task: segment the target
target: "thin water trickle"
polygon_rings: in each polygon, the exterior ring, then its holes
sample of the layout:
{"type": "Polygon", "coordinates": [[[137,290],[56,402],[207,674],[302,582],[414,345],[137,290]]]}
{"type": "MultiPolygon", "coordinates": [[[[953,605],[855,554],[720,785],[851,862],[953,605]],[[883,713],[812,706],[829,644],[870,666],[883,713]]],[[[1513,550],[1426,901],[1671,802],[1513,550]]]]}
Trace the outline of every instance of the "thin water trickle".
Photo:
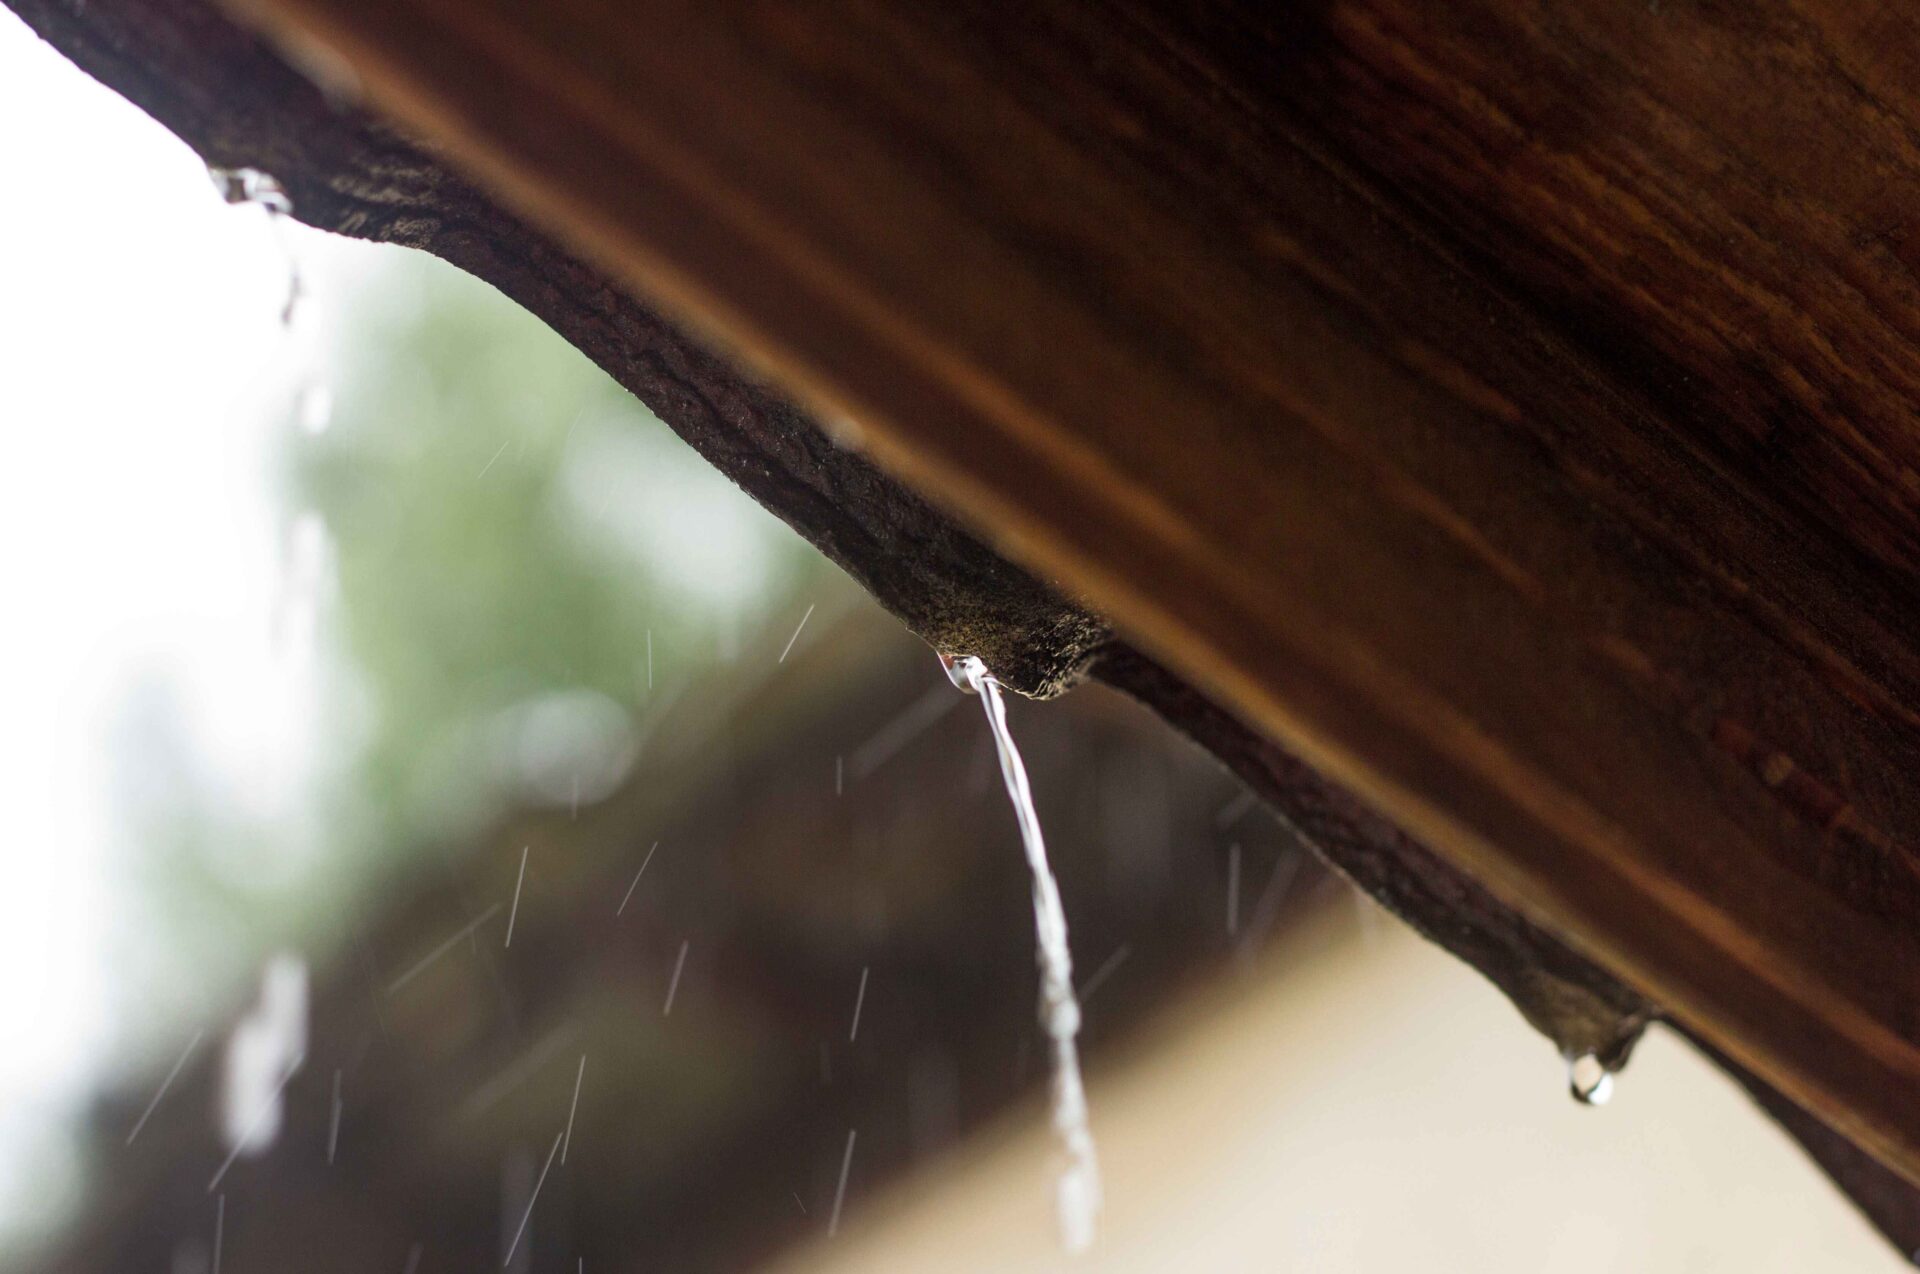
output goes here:
{"type": "Polygon", "coordinates": [[[521,894],[525,876],[530,846],[523,846],[519,869],[503,947],[510,948],[521,894]]]}
{"type": "Polygon", "coordinates": [[[683,939],[674,968],[662,1012],[663,1017],[670,1015],[683,972],[690,944],[690,939],[683,939]]]}
{"type": "Polygon", "coordinates": [[[343,1111],[341,1092],[342,1071],[337,1067],[333,1073],[333,1092],[330,1113],[327,1152],[327,1161],[330,1166],[335,1162],[341,1116],[343,1111]]]}
{"type": "Polygon", "coordinates": [[[229,204],[258,206],[265,211],[273,238],[286,263],[288,286],[280,317],[282,327],[291,327],[304,291],[304,284],[296,256],[284,234],[281,220],[293,211],[292,201],[283,185],[273,175],[252,167],[228,168],[209,166],[208,173],[221,197],[229,204]]]}
{"type": "Polygon", "coordinates": [[[204,1036],[204,1030],[197,1030],[162,1083],[127,1137],[126,1144],[131,1145],[150,1118],[185,1065],[188,1058],[204,1036]]]}
{"type": "Polygon", "coordinates": [[[583,1051],[576,1074],[576,1079],[561,1151],[561,1164],[565,1164],[570,1147],[571,1133],[578,1107],[580,1092],[584,1077],[586,1055],[583,1051]]]}
{"type": "Polygon", "coordinates": [[[240,1021],[229,1039],[222,1092],[222,1128],[228,1148],[251,1154],[265,1149],[277,1134],[282,1117],[277,1098],[283,1075],[305,1055],[307,1035],[307,970],[303,962],[284,953],[270,960],[262,977],[259,1001],[240,1021]]]}
{"type": "Polygon", "coordinates": [[[530,1195],[518,1226],[502,1260],[503,1267],[511,1266],[534,1210],[538,1196],[562,1144],[563,1134],[556,1134],[551,1150],[530,1195]]]}
{"type": "Polygon", "coordinates": [[[210,166],[207,173],[221,196],[228,204],[256,204],[275,214],[291,212],[292,204],[283,186],[275,177],[257,168],[247,167],[230,168],[210,166]]]}
{"type": "Polygon", "coordinates": [[[270,960],[263,975],[258,1003],[237,1025],[228,1041],[219,1097],[219,1126],[230,1153],[207,1184],[211,1194],[239,1156],[260,1154],[272,1145],[284,1120],[283,1092],[287,1083],[305,1060],[308,1028],[308,973],[305,963],[290,955],[280,953],[270,960]]]}
{"type": "Polygon", "coordinates": [[[1101,1182],[1077,1051],[1081,1009],[1074,990],[1066,921],[1056,882],[1050,867],[1025,767],[1010,732],[1000,686],[978,657],[951,658],[943,654],[940,660],[954,686],[980,697],[996,747],[1003,779],[1013,805],[1032,878],[1037,951],[1040,974],[1040,1019],[1053,1048],[1052,1123],[1068,1159],[1057,1181],[1056,1204],[1063,1245],[1072,1253],[1091,1246],[1102,1201],[1101,1182]]]}
{"type": "Polygon", "coordinates": [[[832,1212],[827,1232],[829,1238],[837,1236],[858,1129],[850,1129],[846,1143],[832,1212]]]}
{"type": "Polygon", "coordinates": [[[1614,1074],[1593,1054],[1583,1054],[1568,1061],[1568,1080],[1570,1092],[1576,1101],[1589,1106],[1605,1106],[1612,1096],[1614,1074]]]}
{"type": "Polygon", "coordinates": [[[849,1043],[856,1040],[870,972],[870,966],[863,966],[853,1012],[852,1023],[849,1035],[849,1043]]]}

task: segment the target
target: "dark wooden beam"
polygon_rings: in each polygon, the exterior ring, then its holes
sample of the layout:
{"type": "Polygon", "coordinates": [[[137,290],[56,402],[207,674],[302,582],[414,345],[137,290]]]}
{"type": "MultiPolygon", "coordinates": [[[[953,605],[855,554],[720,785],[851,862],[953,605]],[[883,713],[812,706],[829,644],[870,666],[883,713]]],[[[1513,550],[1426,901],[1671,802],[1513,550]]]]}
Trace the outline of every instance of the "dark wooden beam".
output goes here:
{"type": "Polygon", "coordinates": [[[610,280],[513,215],[381,121],[320,91],[204,0],[7,0],[62,51],[184,137],[210,164],[268,169],[292,194],[293,215],[319,228],[428,251],[491,282],[548,323],[648,405],[692,446],[851,574],[936,648],[982,650],[1011,685],[1041,696],[1068,684],[1089,661],[1235,770],[1271,807],[1310,835],[1316,849],[1384,905],[1490,977],[1565,1054],[1591,1051],[1622,1060],[1652,1011],[1640,998],[1269,740],[1251,734],[1176,677],[1106,639],[1105,625],[1007,562],[861,456],[838,445],[794,404],[710,353],[610,280]]]}
{"type": "MultiPolygon", "coordinates": [[[[712,355],[645,304],[338,93],[325,98],[270,51],[199,0],[6,0],[62,51],[153,114],[216,165],[265,167],[289,186],[299,218],[341,233],[424,248],[498,285],[587,353],[735,480],[850,572],[936,646],[982,650],[1015,684],[1042,694],[1061,688],[1097,653],[1099,675],[1135,694],[1222,759],[1356,882],[1436,941],[1489,975],[1560,1048],[1621,1058],[1652,1010],[1614,977],[1387,819],[1165,668],[1122,645],[1103,649],[1104,625],[999,557],[859,454],[832,443],[801,408],[712,355]]],[[[1718,639],[1725,593],[1700,604],[1686,576],[1668,582],[1664,609],[1614,612],[1620,624],[1638,618],[1632,641],[1682,670],[1662,674],[1673,704],[1718,685],[1747,692],[1715,715],[1692,710],[1692,723],[1745,758],[1764,778],[1782,771],[1742,721],[1761,716],[1766,731],[1796,730],[1794,748],[1817,746],[1819,717],[1796,725],[1810,675],[1778,652],[1753,664],[1751,641],[1718,639]]],[[[1403,208],[1373,191],[1335,203],[1293,259],[1331,285],[1341,270],[1371,269],[1371,321],[1386,322],[1395,307],[1434,306],[1433,255],[1463,256],[1403,208]],[[1334,251],[1360,232],[1341,211],[1397,218],[1393,235],[1375,226],[1373,247],[1398,245],[1399,256],[1334,251]]],[[[1581,368],[1551,324],[1480,282],[1444,272],[1439,277],[1508,325],[1484,335],[1485,314],[1448,334],[1488,358],[1512,355],[1512,328],[1529,334],[1534,385],[1569,366],[1570,421],[1601,407],[1624,412],[1636,428],[1656,418],[1622,406],[1619,388],[1581,368]]],[[[1907,1251],[1920,1232],[1916,1195],[1752,1074],[1735,1071],[1907,1251]]],[[[1328,149],[1291,135],[1280,149],[1317,180],[1359,181],[1321,158],[1328,149]]],[[[1475,382],[1412,346],[1402,352],[1471,397],[1475,382]]],[[[1778,785],[1804,809],[1829,809],[1803,772],[1778,785]]],[[[1635,444],[1628,454],[1669,479],[1660,455],[1635,444]]],[[[340,89],[341,61],[315,62],[320,79],[340,89]]],[[[1851,835],[1856,813],[1843,809],[1834,828],[1851,835]]],[[[1343,283],[1342,304],[1358,304],[1364,291],[1343,283]]],[[[1197,157],[1201,176],[1231,162],[1197,157]]],[[[1603,542],[1621,534],[1590,515],[1603,542]]],[[[1230,154],[1253,143],[1217,138],[1230,154]]],[[[1612,607],[1619,588],[1588,601],[1612,607]]],[[[1727,531],[1708,518],[1698,533],[1727,531]]],[[[1446,455],[1435,446],[1410,458],[1446,455]]]]}
{"type": "Polygon", "coordinates": [[[1911,101],[1898,72],[1920,47],[1910,25],[1831,0],[1768,8],[1677,4],[1580,16],[1516,0],[1448,5],[1355,0],[1286,9],[1037,6],[456,4],[435,0],[261,0],[246,11],[310,61],[349,66],[369,98],[428,134],[529,213],[776,377],[898,473],[963,513],[1015,556],[1072,583],[1162,659],[1526,913],[1626,977],[1728,1054],[1908,1174],[1920,1177],[1920,965],[1915,941],[1919,655],[1911,606],[1920,451],[1907,409],[1920,369],[1909,339],[1920,316],[1896,224],[1920,172],[1911,101]]]}

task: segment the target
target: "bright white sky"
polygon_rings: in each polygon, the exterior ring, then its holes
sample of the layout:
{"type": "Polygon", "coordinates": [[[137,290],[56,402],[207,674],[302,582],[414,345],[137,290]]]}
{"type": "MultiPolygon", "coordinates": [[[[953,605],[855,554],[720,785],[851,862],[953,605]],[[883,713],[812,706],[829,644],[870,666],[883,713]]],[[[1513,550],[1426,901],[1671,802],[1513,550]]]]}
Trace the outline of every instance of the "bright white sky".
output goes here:
{"type": "MultiPolygon", "coordinates": [[[[0,1249],[11,1226],[51,1223],[76,1181],[62,1127],[104,1074],[164,1073],[194,1030],[230,1008],[210,995],[200,1021],[155,1021],[111,973],[145,958],[123,865],[138,858],[114,796],[126,788],[124,731],[131,691],[160,686],[189,736],[160,759],[220,785],[224,804],[277,829],[275,861],[227,864],[267,879],[313,847],[312,820],[299,817],[317,740],[311,625],[330,557],[324,527],[275,508],[272,460],[299,432],[294,404],[303,387],[335,383],[325,360],[340,310],[398,253],[284,224],[307,290],[292,332],[278,321],[289,281],[286,249],[262,208],[225,205],[195,154],[141,111],[85,76],[0,9],[0,169],[10,176],[0,231],[0,664],[0,793],[8,887],[0,892],[0,1249]]],[[[643,446],[624,429],[598,435],[586,429],[566,471],[572,512],[639,556],[689,604],[736,614],[765,600],[785,533],[694,457],[643,446]]]]}
{"type": "MultiPolygon", "coordinates": [[[[48,1164],[20,1162],[104,1064],[114,1035],[106,973],[117,916],[108,871],[114,852],[107,749],[116,703],[137,679],[164,676],[182,696],[200,749],[223,768],[284,755],[309,734],[289,695],[285,661],[267,641],[287,529],[276,524],[267,467],[274,430],[290,428],[288,403],[313,362],[323,315],[308,311],[291,335],[276,320],[286,285],[286,262],[260,209],[224,205],[193,153],[140,111],[84,76],[0,10],[0,158],[10,193],[0,227],[0,535],[0,678],[0,810],[5,812],[7,888],[0,892],[0,1227],[25,1178],[45,1180],[48,1164]]],[[[379,253],[292,226],[287,229],[319,309],[379,253]]]]}

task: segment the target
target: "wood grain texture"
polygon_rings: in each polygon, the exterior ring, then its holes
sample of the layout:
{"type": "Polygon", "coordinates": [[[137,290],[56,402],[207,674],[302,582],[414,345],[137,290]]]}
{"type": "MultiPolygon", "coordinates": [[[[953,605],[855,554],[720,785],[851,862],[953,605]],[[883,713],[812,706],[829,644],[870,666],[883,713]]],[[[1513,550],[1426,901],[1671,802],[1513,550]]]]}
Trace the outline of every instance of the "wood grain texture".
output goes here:
{"type": "Polygon", "coordinates": [[[1914,499],[1914,294],[1898,241],[1916,153],[1901,68],[1920,44],[1904,21],[1867,22],[1838,0],[1779,6],[1576,7],[1505,0],[1435,7],[1379,0],[1250,7],[731,6],[261,0],[247,10],[287,39],[324,41],[355,68],[372,99],[433,135],[527,210],[787,382],[823,416],[849,419],[883,462],[976,520],[1002,547],[1081,588],[1157,654],[1516,905],[1627,976],[1726,1052],[1900,1167],[1920,1176],[1920,974],[1915,939],[1914,499]]]}
{"type": "Polygon", "coordinates": [[[425,250],[488,281],[531,310],[645,403],[707,459],[844,568],[930,644],[982,651],[1003,679],[1030,694],[1052,691],[1097,655],[1101,676],[1120,684],[1231,767],[1330,862],[1387,908],[1489,977],[1565,1055],[1588,1051],[1621,1062],[1652,1013],[1651,1006],[1555,936],[1529,922],[1381,816],[1266,738],[1252,734],[1185,683],[1123,646],[1106,646],[1104,625],[998,556],[896,481],[842,446],[795,404],[706,350],[606,276],[510,213],[384,121],[310,85],[258,40],[200,0],[6,0],[65,55],[136,102],[216,165],[270,170],[293,196],[293,216],[321,229],[425,250]]]}

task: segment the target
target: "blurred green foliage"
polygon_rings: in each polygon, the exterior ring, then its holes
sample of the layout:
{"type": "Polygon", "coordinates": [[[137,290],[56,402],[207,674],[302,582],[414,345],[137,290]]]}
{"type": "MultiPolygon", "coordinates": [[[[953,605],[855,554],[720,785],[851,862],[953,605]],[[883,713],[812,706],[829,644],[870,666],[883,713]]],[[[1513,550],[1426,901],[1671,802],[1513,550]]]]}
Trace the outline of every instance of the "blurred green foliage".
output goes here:
{"type": "Polygon", "coordinates": [[[270,948],[292,946],[321,961],[363,920],[368,897],[430,850],[457,858],[461,844],[519,797],[503,769],[503,725],[517,708],[565,695],[642,716],[654,694],[689,693],[724,668],[743,636],[798,614],[802,592],[845,584],[822,558],[705,464],[648,411],[571,347],[490,287],[425,256],[397,251],[343,310],[351,324],[336,336],[333,421],[317,435],[284,421],[279,499],[289,524],[309,510],[325,522],[336,581],[317,599],[323,694],[311,794],[299,819],[263,818],[234,799],[229,781],[196,769],[174,708],[159,691],[131,715],[123,751],[179,759],[138,804],[130,867],[148,914],[140,918],[141,949],[167,952],[131,989],[156,1019],[202,1018],[270,948]]]}

